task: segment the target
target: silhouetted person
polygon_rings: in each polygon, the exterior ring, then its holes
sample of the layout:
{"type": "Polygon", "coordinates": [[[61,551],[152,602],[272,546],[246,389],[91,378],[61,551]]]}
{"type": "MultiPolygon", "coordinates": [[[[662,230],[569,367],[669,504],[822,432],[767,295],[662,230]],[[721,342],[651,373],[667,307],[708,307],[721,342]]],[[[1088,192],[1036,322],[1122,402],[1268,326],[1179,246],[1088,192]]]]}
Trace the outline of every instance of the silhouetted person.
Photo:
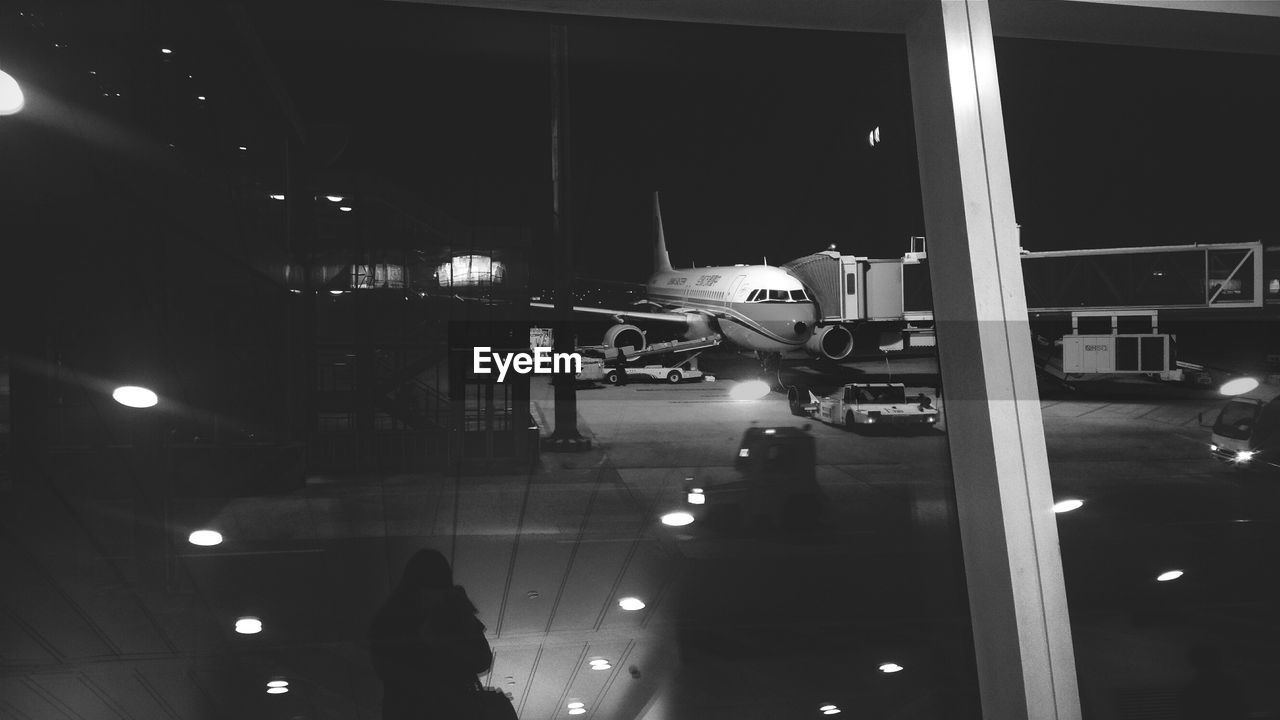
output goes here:
{"type": "Polygon", "coordinates": [[[626,385],[627,381],[626,364],[626,354],[620,347],[618,350],[615,366],[617,377],[617,385],[626,385]]]}
{"type": "Polygon", "coordinates": [[[1190,663],[1195,672],[1193,679],[1179,693],[1179,719],[1184,720],[1242,720],[1247,717],[1239,686],[1235,680],[1226,674],[1222,666],[1222,659],[1217,647],[1198,645],[1190,649],[1188,655],[1190,663]]]}
{"type": "Polygon", "coordinates": [[[488,669],[493,656],[484,634],[485,627],[476,616],[477,610],[461,587],[453,584],[450,566],[444,556],[436,550],[424,549],[415,553],[406,566],[401,580],[376,615],[370,629],[372,663],[384,687],[382,716],[383,720],[466,720],[470,714],[478,674],[488,669]]]}

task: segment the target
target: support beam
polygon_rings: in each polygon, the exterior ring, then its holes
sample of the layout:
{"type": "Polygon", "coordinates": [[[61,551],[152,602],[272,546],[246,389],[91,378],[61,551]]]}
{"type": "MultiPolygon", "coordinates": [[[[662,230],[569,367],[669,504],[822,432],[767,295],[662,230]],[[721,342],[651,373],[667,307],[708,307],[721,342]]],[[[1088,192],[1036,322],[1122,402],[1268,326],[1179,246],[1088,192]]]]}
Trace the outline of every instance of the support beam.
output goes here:
{"type": "Polygon", "coordinates": [[[1043,430],[1029,334],[988,3],[972,0],[927,0],[907,29],[907,44],[922,190],[950,449],[984,717],[1002,720],[1038,719],[1079,720],[1080,714],[1074,659],[1043,430]]]}

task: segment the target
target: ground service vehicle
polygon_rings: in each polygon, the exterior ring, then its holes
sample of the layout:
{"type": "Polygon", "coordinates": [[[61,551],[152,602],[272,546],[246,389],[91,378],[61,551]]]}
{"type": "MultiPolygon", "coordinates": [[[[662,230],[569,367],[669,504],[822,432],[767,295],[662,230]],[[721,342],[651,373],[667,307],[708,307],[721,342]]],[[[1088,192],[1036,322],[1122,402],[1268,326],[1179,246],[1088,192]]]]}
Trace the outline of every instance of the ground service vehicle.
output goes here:
{"type": "Polygon", "coordinates": [[[1245,394],[1232,398],[1220,412],[1213,426],[1210,447],[1211,456],[1239,468],[1248,468],[1280,470],[1280,387],[1263,385],[1245,394]]]}
{"type": "MultiPolygon", "coordinates": [[[[666,381],[672,384],[677,384],[685,380],[703,378],[703,373],[698,369],[696,358],[691,358],[679,364],[667,366],[656,364],[647,365],[643,367],[626,367],[625,371],[628,381],[638,378],[666,381]]],[[[618,370],[614,368],[606,368],[603,380],[611,384],[617,384],[619,380],[618,370]]]]}
{"type": "Polygon", "coordinates": [[[812,417],[828,424],[852,428],[856,426],[875,427],[885,426],[905,428],[909,427],[922,428],[935,426],[939,412],[933,405],[933,400],[922,393],[908,399],[904,385],[900,383],[852,383],[820,398],[804,388],[796,387],[789,390],[789,401],[793,414],[812,417]]]}
{"type": "Polygon", "coordinates": [[[772,526],[795,532],[815,527],[825,500],[816,481],[815,470],[816,465],[814,439],[807,425],[803,428],[783,427],[750,427],[745,431],[735,458],[735,468],[742,480],[722,483],[701,483],[695,478],[688,479],[685,488],[688,507],[695,520],[715,530],[733,530],[749,527],[772,526]]]}

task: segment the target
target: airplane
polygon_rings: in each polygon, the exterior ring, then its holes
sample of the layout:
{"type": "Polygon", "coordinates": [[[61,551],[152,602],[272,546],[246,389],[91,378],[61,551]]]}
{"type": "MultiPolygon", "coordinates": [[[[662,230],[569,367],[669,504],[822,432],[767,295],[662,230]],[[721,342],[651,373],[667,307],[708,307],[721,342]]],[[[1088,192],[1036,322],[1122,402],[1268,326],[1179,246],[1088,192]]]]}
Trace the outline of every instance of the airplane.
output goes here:
{"type": "MultiPolygon", "coordinates": [[[[673,269],[666,247],[658,196],[655,192],[653,208],[654,232],[653,260],[655,269],[645,285],[645,297],[637,303],[653,307],[653,311],[574,306],[573,311],[611,316],[616,323],[604,333],[603,346],[643,350],[646,345],[644,330],[626,321],[653,321],[681,325],[679,333],[686,340],[709,338],[728,341],[763,357],[802,349],[815,357],[839,360],[848,356],[853,348],[853,336],[843,325],[818,326],[819,313],[814,301],[799,279],[784,269],[767,265],[739,265],[673,269]]],[[[553,308],[552,304],[535,302],[534,307],[553,308]]]]}

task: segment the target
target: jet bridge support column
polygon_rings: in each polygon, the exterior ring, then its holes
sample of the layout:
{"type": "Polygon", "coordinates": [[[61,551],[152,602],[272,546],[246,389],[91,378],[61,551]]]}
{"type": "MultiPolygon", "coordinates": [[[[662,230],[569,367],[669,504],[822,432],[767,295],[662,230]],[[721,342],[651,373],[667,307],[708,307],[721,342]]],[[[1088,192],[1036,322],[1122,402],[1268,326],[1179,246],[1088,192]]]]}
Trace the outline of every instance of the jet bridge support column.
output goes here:
{"type": "Polygon", "coordinates": [[[930,265],[946,417],[983,712],[985,718],[1079,720],[1080,714],[1074,659],[1048,465],[1031,350],[988,3],[972,0],[927,0],[908,29],[907,46],[926,228],[930,241],[930,265]]]}

